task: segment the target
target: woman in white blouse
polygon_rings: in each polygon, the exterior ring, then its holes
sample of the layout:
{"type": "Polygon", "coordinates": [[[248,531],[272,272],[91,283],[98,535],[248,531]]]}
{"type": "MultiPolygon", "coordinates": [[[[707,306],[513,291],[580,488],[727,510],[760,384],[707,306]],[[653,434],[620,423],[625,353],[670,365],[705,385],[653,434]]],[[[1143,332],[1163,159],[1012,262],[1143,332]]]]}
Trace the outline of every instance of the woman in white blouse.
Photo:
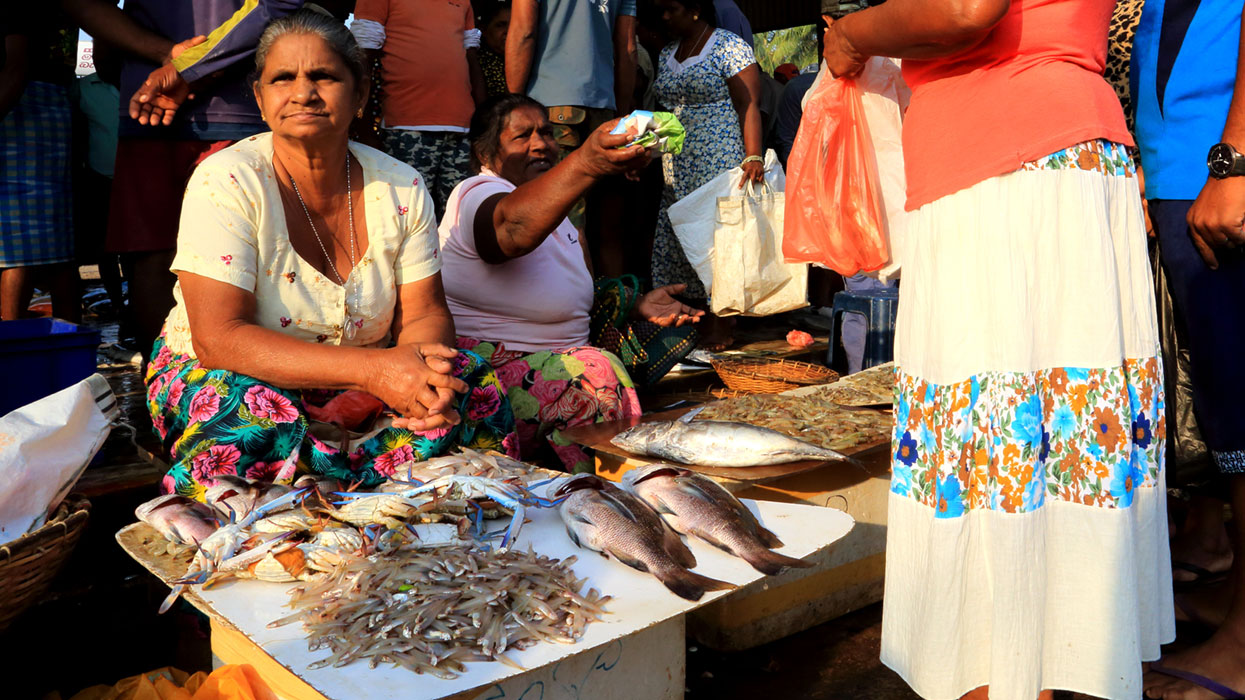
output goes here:
{"type": "Polygon", "coordinates": [[[147,376],[149,406],[155,429],[172,458],[164,489],[200,499],[216,474],[287,480],[300,468],[354,482],[378,483],[407,461],[425,459],[458,444],[516,453],[513,414],[492,369],[475,354],[454,350],[454,327],[442,292],[436,225],[429,193],[414,169],[370,148],[348,141],[348,128],[367,98],[368,82],[363,55],[347,29],[333,19],[306,9],[271,24],[256,52],[255,97],[272,132],[246,140],[203,161],[187,187],[174,263],[176,303],[154,348],[147,376]],[[312,434],[310,418],[327,417],[344,430],[367,430],[386,404],[399,414],[390,427],[352,447],[326,443],[312,434]]]}

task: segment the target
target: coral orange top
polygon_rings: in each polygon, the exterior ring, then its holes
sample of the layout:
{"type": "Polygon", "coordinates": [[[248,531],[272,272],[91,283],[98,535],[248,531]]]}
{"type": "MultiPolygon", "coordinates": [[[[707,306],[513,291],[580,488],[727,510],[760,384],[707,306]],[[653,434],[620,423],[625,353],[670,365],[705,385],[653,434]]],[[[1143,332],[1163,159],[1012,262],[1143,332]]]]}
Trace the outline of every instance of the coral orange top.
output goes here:
{"type": "Polygon", "coordinates": [[[979,45],[957,55],[931,60],[904,60],[902,73],[913,93],[904,121],[903,136],[908,193],[907,208],[911,210],[984,180],[1016,170],[1021,165],[1077,143],[1100,138],[1133,146],[1119,101],[1102,75],[1106,58],[1108,27],[1115,0],[1013,0],[1006,16],[979,45]]]}

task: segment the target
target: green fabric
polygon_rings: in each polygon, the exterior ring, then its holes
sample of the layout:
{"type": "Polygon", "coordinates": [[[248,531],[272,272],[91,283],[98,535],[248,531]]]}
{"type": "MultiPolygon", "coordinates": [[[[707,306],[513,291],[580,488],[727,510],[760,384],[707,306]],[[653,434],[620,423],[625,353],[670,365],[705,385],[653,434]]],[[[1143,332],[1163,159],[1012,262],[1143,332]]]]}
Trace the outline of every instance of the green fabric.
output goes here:
{"type": "Polygon", "coordinates": [[[625,275],[620,278],[598,278],[594,283],[594,303],[591,314],[591,344],[609,351],[618,356],[638,386],[653,385],[695,347],[698,336],[694,326],[662,327],[645,320],[632,319],[632,314],[641,294],[639,280],[633,275],[625,275]]]}

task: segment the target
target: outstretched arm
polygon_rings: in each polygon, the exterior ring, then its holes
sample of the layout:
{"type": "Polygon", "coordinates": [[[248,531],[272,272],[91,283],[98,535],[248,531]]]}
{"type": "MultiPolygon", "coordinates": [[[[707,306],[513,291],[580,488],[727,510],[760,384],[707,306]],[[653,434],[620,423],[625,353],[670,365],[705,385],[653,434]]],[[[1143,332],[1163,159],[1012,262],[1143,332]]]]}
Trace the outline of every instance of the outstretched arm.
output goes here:
{"type": "Polygon", "coordinates": [[[641,168],[649,162],[649,155],[642,146],[621,147],[633,137],[626,134],[608,134],[618,120],[613,120],[594,131],[580,148],[574,151],[546,173],[520,186],[512,192],[493,196],[483,202],[477,210],[473,223],[474,239],[478,256],[487,263],[498,264],[527,254],[536,249],[567,215],[574,204],[601,178],[641,168]]]}

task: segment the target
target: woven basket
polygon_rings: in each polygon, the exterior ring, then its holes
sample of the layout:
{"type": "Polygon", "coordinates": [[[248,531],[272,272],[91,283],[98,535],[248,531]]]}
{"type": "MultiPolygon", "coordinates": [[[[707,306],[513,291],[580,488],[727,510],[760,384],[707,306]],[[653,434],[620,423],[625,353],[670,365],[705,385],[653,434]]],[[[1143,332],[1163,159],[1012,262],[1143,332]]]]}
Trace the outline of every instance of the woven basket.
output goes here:
{"type": "Polygon", "coordinates": [[[713,367],[719,376],[729,389],[745,393],[778,393],[804,386],[831,382],[838,378],[837,373],[823,366],[802,362],[787,360],[737,360],[730,359],[713,361],[713,367]]]}
{"type": "Polygon", "coordinates": [[[40,600],[76,545],[88,521],[90,505],[88,499],[72,493],[61,504],[52,518],[40,528],[0,547],[0,632],[6,629],[10,623],[29,607],[40,600]]]}

